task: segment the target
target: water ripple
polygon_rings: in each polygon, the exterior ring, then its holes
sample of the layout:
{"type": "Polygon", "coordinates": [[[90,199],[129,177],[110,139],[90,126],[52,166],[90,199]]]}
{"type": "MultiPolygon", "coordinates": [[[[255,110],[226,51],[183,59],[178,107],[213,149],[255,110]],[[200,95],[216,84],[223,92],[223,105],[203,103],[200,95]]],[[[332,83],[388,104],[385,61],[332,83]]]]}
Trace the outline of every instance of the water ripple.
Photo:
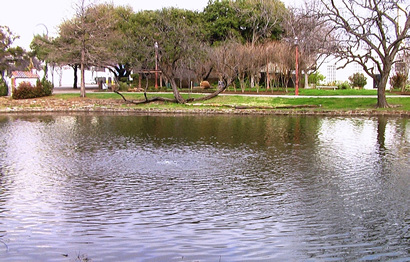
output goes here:
{"type": "Polygon", "coordinates": [[[100,116],[80,115],[31,118],[10,118],[0,123],[0,253],[4,261],[71,261],[80,255],[96,261],[163,261],[240,261],[367,260],[405,260],[409,258],[410,224],[408,138],[410,129],[406,120],[394,119],[384,122],[378,119],[278,118],[215,117],[203,119],[203,123],[196,118],[125,116],[100,116]],[[380,123],[385,123],[384,140],[380,136],[380,123]]]}

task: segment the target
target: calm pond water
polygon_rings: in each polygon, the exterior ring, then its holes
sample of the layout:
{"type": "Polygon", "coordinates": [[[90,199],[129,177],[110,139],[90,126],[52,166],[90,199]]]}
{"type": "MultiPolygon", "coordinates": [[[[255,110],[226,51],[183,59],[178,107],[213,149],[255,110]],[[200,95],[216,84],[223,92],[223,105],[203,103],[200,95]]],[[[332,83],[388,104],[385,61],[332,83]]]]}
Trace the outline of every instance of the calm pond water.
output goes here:
{"type": "Polygon", "coordinates": [[[98,115],[77,114],[40,116],[0,115],[0,261],[77,261],[89,259],[93,261],[348,261],[390,260],[397,261],[410,261],[410,120],[401,118],[344,118],[249,116],[198,116],[98,115]]]}

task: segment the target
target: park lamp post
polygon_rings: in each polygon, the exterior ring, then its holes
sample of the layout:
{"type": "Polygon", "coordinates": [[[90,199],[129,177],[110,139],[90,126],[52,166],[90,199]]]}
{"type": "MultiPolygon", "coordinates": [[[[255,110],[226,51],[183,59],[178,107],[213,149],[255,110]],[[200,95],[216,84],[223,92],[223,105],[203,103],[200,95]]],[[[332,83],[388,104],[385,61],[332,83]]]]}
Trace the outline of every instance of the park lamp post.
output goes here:
{"type": "Polygon", "coordinates": [[[155,51],[155,89],[158,89],[158,44],[156,41],[154,45],[155,51]]]}
{"type": "Polygon", "coordinates": [[[299,57],[298,44],[298,39],[296,36],[295,41],[295,80],[295,96],[298,96],[299,94],[299,63],[298,59],[299,61],[298,55],[299,57]]]}

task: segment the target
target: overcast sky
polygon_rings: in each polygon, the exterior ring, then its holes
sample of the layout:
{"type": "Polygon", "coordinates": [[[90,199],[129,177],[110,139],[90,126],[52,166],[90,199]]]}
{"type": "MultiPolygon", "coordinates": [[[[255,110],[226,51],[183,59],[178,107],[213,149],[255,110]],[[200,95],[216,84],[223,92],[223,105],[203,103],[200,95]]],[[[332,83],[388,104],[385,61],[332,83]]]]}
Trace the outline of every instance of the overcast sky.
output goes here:
{"type": "MultiPolygon", "coordinates": [[[[14,43],[28,49],[33,35],[45,33],[47,29],[50,35],[55,35],[57,26],[65,19],[71,19],[74,13],[75,7],[79,0],[5,0],[0,0],[0,8],[2,11],[0,17],[0,25],[4,25],[9,26],[13,33],[19,35],[21,38],[14,43]]],[[[122,0],[108,1],[101,0],[93,2],[102,3],[106,2],[113,3],[117,6],[130,5],[135,11],[144,10],[155,10],[164,7],[176,7],[194,10],[202,11],[207,4],[209,0],[122,0]]]]}
{"type": "MultiPolygon", "coordinates": [[[[16,40],[14,44],[29,49],[29,45],[35,34],[42,34],[48,31],[49,35],[56,35],[57,27],[64,19],[71,19],[74,13],[75,7],[80,1],[78,0],[0,0],[0,7],[1,11],[0,20],[0,25],[5,25],[9,27],[13,33],[20,36],[20,39],[16,40]]],[[[135,11],[146,10],[156,10],[165,7],[174,7],[202,11],[207,4],[209,0],[115,0],[111,1],[99,0],[94,0],[95,3],[105,3],[103,2],[113,3],[117,6],[130,5],[135,11]]],[[[296,0],[285,0],[284,2],[294,1],[296,0]]]]}

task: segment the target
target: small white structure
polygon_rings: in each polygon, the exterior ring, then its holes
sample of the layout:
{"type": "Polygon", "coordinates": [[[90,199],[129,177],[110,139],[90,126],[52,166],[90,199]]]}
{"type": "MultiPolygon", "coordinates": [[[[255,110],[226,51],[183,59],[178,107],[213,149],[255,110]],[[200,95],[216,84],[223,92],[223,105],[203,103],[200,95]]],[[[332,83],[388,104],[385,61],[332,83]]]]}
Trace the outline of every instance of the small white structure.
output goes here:
{"type": "Polygon", "coordinates": [[[40,78],[38,74],[33,72],[27,71],[13,71],[12,74],[11,78],[11,82],[12,88],[16,88],[23,82],[27,82],[31,84],[32,86],[36,86],[37,80],[41,79],[40,78]]]}
{"type": "Polygon", "coordinates": [[[12,96],[13,88],[18,88],[19,85],[24,82],[30,83],[33,87],[36,86],[37,81],[40,79],[39,75],[36,73],[32,71],[12,71],[11,78],[10,77],[11,83],[11,87],[9,87],[8,94],[10,96],[12,96]]]}

